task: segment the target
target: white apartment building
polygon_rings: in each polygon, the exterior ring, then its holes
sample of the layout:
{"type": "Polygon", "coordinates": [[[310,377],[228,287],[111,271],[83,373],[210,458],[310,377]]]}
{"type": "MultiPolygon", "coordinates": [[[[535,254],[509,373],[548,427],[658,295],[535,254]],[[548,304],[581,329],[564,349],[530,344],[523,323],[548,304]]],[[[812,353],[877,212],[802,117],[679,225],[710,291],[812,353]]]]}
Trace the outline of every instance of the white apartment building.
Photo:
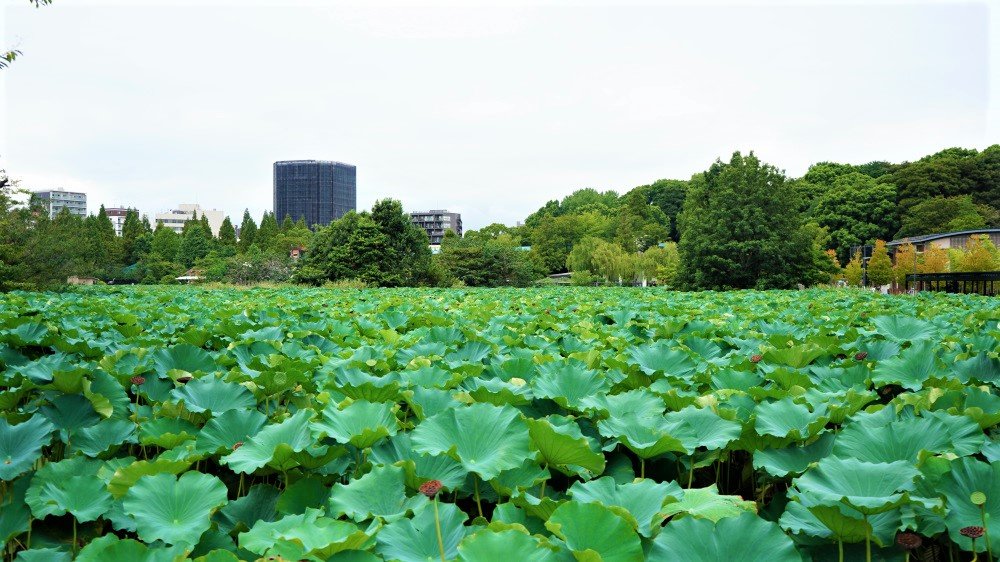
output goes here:
{"type": "Polygon", "coordinates": [[[218,236],[221,225],[226,217],[222,211],[211,209],[203,209],[197,204],[180,204],[177,209],[155,214],[155,220],[156,224],[162,224],[178,233],[181,233],[185,222],[193,219],[199,219],[203,216],[207,217],[213,236],[218,236]]]}

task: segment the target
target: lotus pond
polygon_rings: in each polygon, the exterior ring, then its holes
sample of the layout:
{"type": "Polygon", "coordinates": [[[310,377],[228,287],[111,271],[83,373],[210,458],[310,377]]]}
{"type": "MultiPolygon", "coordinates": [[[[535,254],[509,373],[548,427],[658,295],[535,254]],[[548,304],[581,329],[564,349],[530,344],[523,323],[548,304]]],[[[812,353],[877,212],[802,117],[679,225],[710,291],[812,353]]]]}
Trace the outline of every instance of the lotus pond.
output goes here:
{"type": "Polygon", "coordinates": [[[633,561],[988,560],[1000,549],[1000,307],[990,298],[938,294],[892,297],[854,291],[690,293],[621,289],[448,290],[197,289],[160,287],[0,295],[0,543],[5,561],[177,561],[296,560],[321,561],[633,561]]]}

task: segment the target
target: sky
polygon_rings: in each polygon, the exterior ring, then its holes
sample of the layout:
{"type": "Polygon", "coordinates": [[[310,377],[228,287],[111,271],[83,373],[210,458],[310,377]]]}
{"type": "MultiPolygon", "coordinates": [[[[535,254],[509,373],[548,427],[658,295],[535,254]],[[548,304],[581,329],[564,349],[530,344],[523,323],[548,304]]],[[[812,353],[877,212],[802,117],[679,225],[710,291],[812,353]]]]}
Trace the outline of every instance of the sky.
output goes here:
{"type": "Polygon", "coordinates": [[[272,206],[272,163],[280,159],[324,159],[356,164],[359,211],[388,196],[400,200],[407,211],[443,209],[461,213],[466,231],[497,222],[513,225],[550,200],[586,187],[623,192],[661,178],[686,179],[736,150],[753,152],[795,177],[816,162],[910,161],[953,145],[981,149],[1000,141],[1000,4],[984,2],[739,1],[606,3],[596,2],[350,2],[225,0],[97,2],[61,0],[36,10],[27,0],[0,0],[0,48],[18,48],[24,54],[0,76],[0,166],[30,190],[61,188],[87,191],[89,207],[129,205],[151,215],[187,202],[221,210],[238,220],[246,207],[257,217],[272,206]]]}

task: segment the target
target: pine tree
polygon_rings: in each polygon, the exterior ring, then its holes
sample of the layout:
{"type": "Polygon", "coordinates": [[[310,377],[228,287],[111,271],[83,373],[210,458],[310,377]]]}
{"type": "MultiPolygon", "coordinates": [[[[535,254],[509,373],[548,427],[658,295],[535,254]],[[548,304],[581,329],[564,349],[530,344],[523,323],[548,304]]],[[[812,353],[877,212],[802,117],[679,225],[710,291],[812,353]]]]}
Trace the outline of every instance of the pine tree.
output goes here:
{"type": "Polygon", "coordinates": [[[893,269],[892,262],[887,252],[885,240],[876,240],[867,268],[867,277],[868,285],[872,287],[880,287],[890,284],[893,279],[893,269]]]}
{"type": "Polygon", "coordinates": [[[87,236],[90,254],[95,271],[98,275],[109,276],[113,270],[121,265],[122,255],[121,241],[117,237],[112,223],[102,204],[97,216],[91,215],[84,221],[87,226],[87,236]]]}
{"type": "Polygon", "coordinates": [[[181,242],[181,236],[171,229],[162,223],[158,223],[153,235],[151,252],[152,256],[161,261],[170,262],[177,262],[178,252],[181,242]]]}
{"type": "Polygon", "coordinates": [[[220,227],[219,236],[220,247],[232,248],[235,249],[237,245],[237,241],[235,229],[229,217],[227,215],[220,227]]]}
{"type": "Polygon", "coordinates": [[[247,210],[245,210],[241,224],[238,248],[241,253],[245,253],[255,242],[257,231],[257,226],[247,210]]]}
{"type": "Polygon", "coordinates": [[[199,222],[204,232],[207,239],[211,240],[215,237],[210,224],[208,220],[206,215],[203,213],[199,220],[199,222]]]}
{"type": "Polygon", "coordinates": [[[295,224],[290,215],[286,213],[282,221],[280,229],[282,233],[286,233],[292,229],[295,224]]]}
{"type": "Polygon", "coordinates": [[[135,209],[127,209],[126,216],[122,228],[122,234],[121,238],[123,253],[123,260],[125,265],[131,265],[139,261],[142,256],[137,250],[137,246],[140,238],[144,234],[142,222],[140,220],[138,213],[135,209]]]}
{"type": "Polygon", "coordinates": [[[265,255],[272,252],[277,237],[279,233],[279,228],[273,213],[269,212],[265,212],[256,235],[254,242],[265,255]]]}
{"type": "Polygon", "coordinates": [[[191,219],[186,222],[182,234],[182,239],[178,253],[177,261],[185,267],[191,268],[196,261],[206,256],[210,250],[209,238],[205,235],[205,230],[199,221],[191,219]]]}

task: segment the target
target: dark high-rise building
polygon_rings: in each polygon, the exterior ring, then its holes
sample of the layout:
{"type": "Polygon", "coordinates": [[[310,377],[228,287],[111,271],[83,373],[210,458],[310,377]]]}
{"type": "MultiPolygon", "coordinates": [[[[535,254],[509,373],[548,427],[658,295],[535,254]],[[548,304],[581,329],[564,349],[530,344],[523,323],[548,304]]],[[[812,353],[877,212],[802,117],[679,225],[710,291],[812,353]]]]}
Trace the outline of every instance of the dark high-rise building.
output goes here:
{"type": "Polygon", "coordinates": [[[308,226],[325,225],[356,209],[356,166],[333,161],[296,160],[274,162],[274,208],[275,218],[280,223],[287,214],[294,220],[304,219],[308,226]]]}

